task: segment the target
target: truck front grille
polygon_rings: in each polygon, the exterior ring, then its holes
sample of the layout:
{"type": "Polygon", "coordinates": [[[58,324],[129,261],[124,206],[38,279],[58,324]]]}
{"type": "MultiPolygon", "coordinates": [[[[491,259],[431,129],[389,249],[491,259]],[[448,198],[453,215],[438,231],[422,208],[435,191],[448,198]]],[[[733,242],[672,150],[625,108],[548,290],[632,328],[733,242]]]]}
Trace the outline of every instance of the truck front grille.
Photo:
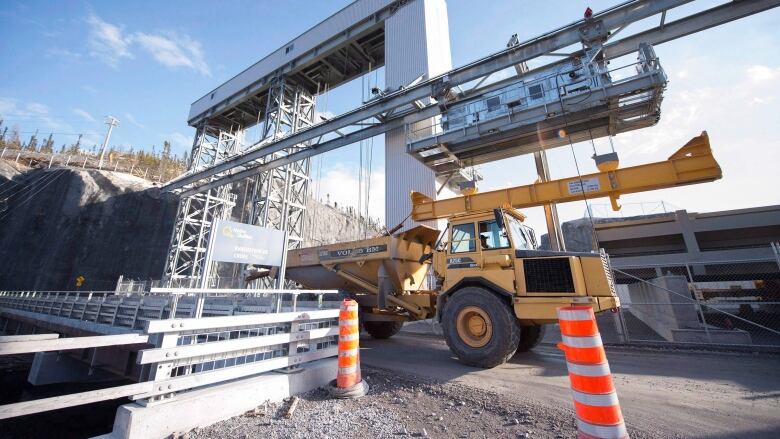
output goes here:
{"type": "Polygon", "coordinates": [[[526,290],[530,293],[575,293],[574,283],[573,281],[569,258],[552,258],[524,259],[523,263],[525,278],[526,290]]]}

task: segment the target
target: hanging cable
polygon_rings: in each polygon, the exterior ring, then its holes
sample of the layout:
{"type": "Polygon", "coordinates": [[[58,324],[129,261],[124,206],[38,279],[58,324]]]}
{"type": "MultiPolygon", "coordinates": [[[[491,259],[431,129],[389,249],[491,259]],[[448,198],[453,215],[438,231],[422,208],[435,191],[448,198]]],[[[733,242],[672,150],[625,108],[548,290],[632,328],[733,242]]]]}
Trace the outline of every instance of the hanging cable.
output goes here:
{"type": "Polygon", "coordinates": [[[31,180],[28,181],[23,184],[17,183],[17,186],[12,187],[10,186],[0,192],[0,196],[4,196],[4,198],[9,198],[21,192],[22,192],[28,188],[33,184],[42,178],[46,177],[45,173],[44,175],[33,176],[31,180]],[[13,191],[14,189],[18,189],[18,191],[14,193],[8,193],[13,191]]]}
{"type": "Polygon", "coordinates": [[[594,140],[592,134],[591,128],[588,128],[588,131],[592,147],[594,156],[595,158],[597,155],[597,153],[594,140]]]}
{"type": "MultiPolygon", "coordinates": [[[[7,217],[12,213],[14,208],[17,208],[33,199],[35,196],[66,172],[65,168],[53,172],[48,176],[45,184],[40,185],[38,189],[27,195],[25,199],[20,202],[16,203],[11,207],[9,202],[9,207],[5,214],[0,217],[0,221],[4,220],[7,217]]],[[[40,182],[43,180],[37,180],[40,182]]]]}
{"type": "Polygon", "coordinates": [[[561,112],[564,118],[564,127],[567,138],[575,165],[583,200],[585,202],[589,220],[591,224],[591,232],[593,241],[597,248],[600,248],[598,237],[595,231],[595,224],[589,205],[589,201],[585,192],[585,188],[572,140],[569,129],[567,112],[565,110],[564,105],[560,91],[559,80],[559,76],[555,75],[556,87],[556,91],[561,108],[561,112]]]}

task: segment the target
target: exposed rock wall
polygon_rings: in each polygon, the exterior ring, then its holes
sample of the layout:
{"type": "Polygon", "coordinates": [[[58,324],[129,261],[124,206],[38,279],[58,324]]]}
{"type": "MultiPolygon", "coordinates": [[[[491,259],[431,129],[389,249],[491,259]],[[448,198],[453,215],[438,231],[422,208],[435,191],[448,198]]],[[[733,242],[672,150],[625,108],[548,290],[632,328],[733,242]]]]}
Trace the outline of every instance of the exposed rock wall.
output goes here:
{"type": "MultiPolygon", "coordinates": [[[[75,290],[75,280],[80,274],[87,279],[81,289],[112,290],[119,276],[140,280],[161,278],[176,214],[178,198],[170,194],[163,194],[149,182],[126,174],[102,171],[65,168],[45,170],[19,167],[6,160],[0,160],[0,289],[75,290]]],[[[376,230],[365,231],[355,217],[344,211],[309,200],[307,204],[306,247],[375,235],[376,230]]],[[[232,213],[235,220],[241,220],[242,209],[237,207],[232,213]]],[[[245,192],[239,184],[234,190],[240,197],[245,192]]]]}
{"type": "Polygon", "coordinates": [[[81,289],[113,289],[119,275],[123,274],[136,278],[159,278],[162,273],[165,255],[171,234],[177,205],[175,197],[161,195],[158,189],[142,179],[112,172],[68,169],[32,170],[13,176],[13,184],[3,177],[0,181],[14,187],[8,200],[0,206],[6,211],[0,215],[0,289],[75,290],[75,278],[81,274],[87,279],[81,289]]]}

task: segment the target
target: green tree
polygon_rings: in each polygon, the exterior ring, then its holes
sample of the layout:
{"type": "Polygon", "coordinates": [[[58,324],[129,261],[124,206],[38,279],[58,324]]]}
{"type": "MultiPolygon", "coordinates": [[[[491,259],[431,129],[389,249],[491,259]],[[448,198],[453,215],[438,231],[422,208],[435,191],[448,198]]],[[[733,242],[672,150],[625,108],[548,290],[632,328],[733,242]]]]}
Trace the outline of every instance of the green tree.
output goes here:
{"type": "Polygon", "coordinates": [[[40,152],[49,153],[53,153],[53,135],[51,132],[45,142],[41,145],[40,152]]]}

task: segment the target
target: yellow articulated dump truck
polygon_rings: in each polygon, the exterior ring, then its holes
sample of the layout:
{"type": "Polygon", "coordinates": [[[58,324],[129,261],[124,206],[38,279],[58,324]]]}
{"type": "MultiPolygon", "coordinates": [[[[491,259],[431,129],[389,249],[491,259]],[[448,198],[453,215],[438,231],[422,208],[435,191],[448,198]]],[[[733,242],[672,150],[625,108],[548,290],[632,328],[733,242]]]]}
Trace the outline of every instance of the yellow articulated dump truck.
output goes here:
{"type": "Polygon", "coordinates": [[[617,198],[622,194],[715,180],[721,177],[721,170],[711,152],[707,135],[703,134],[692,140],[666,161],[619,169],[615,157],[599,162],[599,173],[481,193],[471,192],[458,197],[435,201],[420,193],[412,192],[412,219],[418,222],[445,219],[449,223],[443,232],[422,224],[395,235],[294,250],[288,253],[287,276],[306,287],[347,290],[361,306],[361,319],[364,329],[374,338],[389,338],[398,332],[405,321],[436,318],[441,324],[448,346],[463,363],[481,367],[493,367],[504,362],[516,352],[530,350],[542,337],[542,325],[556,322],[556,308],[573,304],[590,305],[596,313],[619,307],[606,255],[602,253],[580,253],[537,250],[534,232],[524,224],[525,216],[516,209],[549,204],[607,196],[618,209],[617,198]]]}

